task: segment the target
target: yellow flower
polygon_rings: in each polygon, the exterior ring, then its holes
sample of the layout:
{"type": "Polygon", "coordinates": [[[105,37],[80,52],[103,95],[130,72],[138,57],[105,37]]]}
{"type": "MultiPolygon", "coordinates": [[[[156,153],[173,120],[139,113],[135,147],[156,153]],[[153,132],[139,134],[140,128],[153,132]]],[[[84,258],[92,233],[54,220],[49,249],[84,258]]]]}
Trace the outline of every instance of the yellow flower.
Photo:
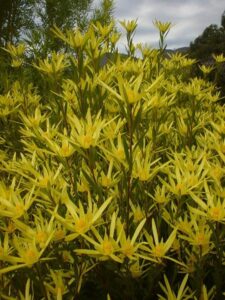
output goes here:
{"type": "Polygon", "coordinates": [[[215,68],[211,66],[202,65],[198,67],[200,68],[200,69],[203,73],[204,74],[208,74],[215,68]]]}
{"type": "Polygon", "coordinates": [[[25,125],[29,127],[29,128],[38,127],[42,122],[46,120],[46,115],[42,113],[39,107],[37,107],[34,112],[34,115],[26,115],[22,112],[20,112],[20,114],[25,125]]]}
{"type": "Polygon", "coordinates": [[[128,165],[128,164],[126,160],[126,157],[124,145],[122,138],[120,131],[115,139],[111,139],[106,143],[104,143],[104,145],[99,146],[100,148],[103,152],[105,157],[108,161],[109,163],[113,158],[115,168],[119,171],[121,170],[121,165],[123,165],[126,169],[128,165]]]}
{"type": "Polygon", "coordinates": [[[21,66],[23,64],[24,60],[20,58],[16,58],[18,59],[12,59],[11,65],[12,67],[17,68],[21,66]]]}
{"type": "Polygon", "coordinates": [[[148,264],[149,263],[147,263],[143,260],[144,261],[140,262],[140,259],[136,259],[138,260],[132,261],[130,262],[128,267],[130,272],[131,272],[131,276],[134,278],[139,278],[146,273],[147,273],[148,269],[149,268],[146,268],[148,264]]]}
{"type": "Polygon", "coordinates": [[[115,25],[113,21],[109,22],[111,23],[107,25],[102,25],[98,20],[95,25],[94,23],[93,26],[97,33],[103,38],[108,37],[111,32],[114,26],[115,25]]]}
{"type": "Polygon", "coordinates": [[[79,180],[77,184],[77,187],[78,191],[82,193],[89,192],[90,188],[88,182],[83,174],[83,172],[81,171],[79,176],[79,180]]]}
{"type": "Polygon", "coordinates": [[[70,144],[69,139],[65,136],[62,137],[61,147],[56,146],[57,149],[53,149],[59,154],[59,156],[66,158],[64,157],[70,157],[75,151],[74,147],[70,144]]]}
{"type": "Polygon", "coordinates": [[[124,95],[126,96],[125,100],[126,99],[128,103],[132,104],[138,102],[140,99],[141,101],[142,96],[143,95],[138,92],[132,89],[127,85],[128,86],[124,86],[124,93],[125,91],[124,95]]]}
{"type": "Polygon", "coordinates": [[[110,39],[111,42],[114,47],[119,40],[121,36],[121,34],[117,32],[115,32],[111,34],[110,39]]]}
{"type": "Polygon", "coordinates": [[[8,43],[6,48],[4,48],[5,51],[9,53],[12,57],[19,57],[23,55],[26,49],[26,48],[25,44],[21,43],[17,45],[19,46],[15,46],[9,43],[8,43]]]}
{"type": "Polygon", "coordinates": [[[12,271],[22,268],[27,267],[31,267],[38,262],[41,261],[51,260],[51,258],[42,258],[42,256],[48,245],[52,237],[52,235],[51,234],[45,244],[45,247],[40,250],[42,251],[39,251],[37,247],[34,239],[25,239],[21,237],[14,236],[12,241],[14,247],[17,252],[18,256],[4,256],[4,260],[9,262],[13,264],[13,265],[0,269],[0,275],[12,271]]]}
{"type": "Polygon", "coordinates": [[[181,217],[177,220],[176,224],[179,231],[188,235],[191,234],[192,230],[192,224],[187,215],[186,214],[183,220],[181,217]]]}
{"type": "Polygon", "coordinates": [[[225,201],[216,195],[215,195],[214,191],[210,191],[210,190],[206,181],[204,185],[205,189],[205,194],[204,201],[199,197],[193,193],[189,193],[198,206],[198,208],[192,207],[190,205],[189,210],[192,212],[198,215],[206,217],[209,220],[213,222],[218,222],[225,223],[225,201]]]}
{"type": "Polygon", "coordinates": [[[186,230],[184,233],[185,235],[180,234],[179,237],[187,241],[192,245],[198,249],[201,248],[202,250],[202,255],[206,255],[211,249],[212,248],[212,244],[210,240],[211,239],[212,231],[209,226],[205,223],[205,219],[199,218],[197,220],[197,217],[194,213],[191,217],[190,224],[192,225],[192,229],[190,230],[186,230]]]}
{"type": "Polygon", "coordinates": [[[122,263],[122,261],[119,257],[117,253],[119,250],[118,239],[116,240],[114,239],[116,222],[117,222],[116,217],[117,219],[116,213],[114,212],[111,219],[110,230],[110,232],[109,237],[106,233],[103,238],[102,238],[99,232],[93,227],[91,230],[95,238],[94,239],[90,237],[85,234],[83,235],[84,239],[94,246],[95,249],[79,249],[75,250],[76,253],[81,254],[85,254],[97,257],[101,260],[106,260],[111,259],[117,262],[122,263]]]}
{"type": "Polygon", "coordinates": [[[225,133],[225,126],[223,118],[220,117],[218,121],[216,122],[211,121],[210,123],[217,132],[223,137],[224,137],[225,133]]]}
{"type": "MultiPolygon", "coordinates": [[[[216,288],[214,285],[208,292],[207,289],[207,288],[204,284],[201,289],[201,294],[199,300],[213,300],[215,298],[216,288]]],[[[197,298],[194,299],[197,300],[197,298]]],[[[223,294],[224,296],[224,293],[223,294]]]]}
{"type": "Polygon", "coordinates": [[[140,249],[144,251],[144,255],[140,256],[141,257],[146,259],[147,260],[155,261],[159,263],[161,263],[163,258],[165,258],[173,261],[180,264],[181,263],[172,258],[166,255],[172,246],[174,241],[176,237],[176,233],[177,229],[173,230],[168,238],[164,243],[163,239],[162,238],[160,242],[156,226],[154,219],[152,219],[152,228],[153,238],[146,230],[144,234],[146,238],[147,242],[142,245],[140,249]]]}
{"type": "Polygon", "coordinates": [[[120,98],[121,96],[122,100],[131,105],[135,104],[140,101],[144,97],[145,93],[140,90],[141,88],[141,84],[143,79],[143,75],[142,73],[131,82],[129,82],[126,80],[120,75],[116,78],[118,78],[118,83],[120,94],[120,98]]]}
{"type": "Polygon", "coordinates": [[[17,46],[11,45],[13,44],[8,43],[6,47],[2,49],[9,53],[12,59],[11,66],[15,68],[17,68],[21,66],[23,64],[24,60],[22,57],[23,56],[26,49],[26,48],[25,44],[21,43],[17,46]]]}
{"type": "Polygon", "coordinates": [[[170,199],[170,197],[166,189],[165,185],[162,185],[161,187],[158,185],[157,184],[154,194],[154,196],[150,195],[156,203],[161,205],[162,203],[162,205],[167,203],[170,199]]]}
{"type": "Polygon", "coordinates": [[[26,264],[28,267],[32,267],[31,266],[39,261],[44,251],[47,247],[52,237],[52,235],[51,234],[48,238],[45,243],[45,247],[43,247],[41,251],[38,250],[34,239],[33,240],[27,239],[25,242],[23,238],[18,238],[15,236],[14,235],[13,244],[15,248],[18,252],[20,259],[21,257],[21,262],[26,264]]]}
{"type": "Polygon", "coordinates": [[[168,191],[169,191],[175,195],[180,196],[178,197],[185,195],[190,194],[192,190],[196,188],[203,183],[205,178],[208,171],[204,169],[206,163],[204,153],[200,155],[196,161],[193,161],[188,157],[185,158],[183,153],[179,154],[177,153],[173,153],[173,157],[170,161],[171,163],[168,169],[165,169],[165,171],[168,175],[168,182],[160,178],[160,181],[164,184],[168,191]]]}
{"type": "Polygon", "coordinates": [[[158,30],[163,34],[169,33],[168,32],[171,28],[172,27],[171,22],[162,22],[157,20],[156,19],[153,23],[158,30]]]}
{"type": "Polygon", "coordinates": [[[85,235],[84,238],[90,243],[94,245],[95,249],[96,250],[88,249],[81,249],[75,250],[75,252],[81,254],[85,254],[97,257],[101,260],[107,260],[111,258],[113,260],[117,262],[122,263],[122,261],[118,256],[116,253],[119,249],[118,244],[114,239],[109,237],[106,234],[103,239],[97,232],[93,227],[93,231],[95,231],[95,236],[97,237],[98,241],[98,242],[85,235]]]}
{"type": "Polygon", "coordinates": [[[163,166],[157,166],[159,165],[153,166],[161,159],[157,159],[153,161],[152,162],[152,157],[151,144],[148,144],[147,146],[142,149],[137,149],[134,154],[135,158],[133,168],[133,176],[134,178],[138,178],[140,181],[147,182],[153,178],[158,172],[162,167],[163,166]]]}
{"type": "Polygon", "coordinates": [[[85,213],[84,207],[80,201],[78,207],[68,198],[64,202],[67,209],[67,213],[65,217],[61,216],[57,213],[49,211],[60,223],[64,225],[66,229],[73,233],[67,235],[65,238],[66,241],[70,241],[73,240],[79,236],[84,234],[92,228],[96,223],[112,200],[113,199],[109,198],[98,208],[95,204],[93,206],[90,192],[88,195],[88,205],[85,213]]]}
{"type": "Polygon", "coordinates": [[[129,21],[123,20],[125,21],[120,21],[120,23],[125,30],[129,33],[133,33],[137,27],[137,20],[133,20],[129,21]]]}
{"type": "Polygon", "coordinates": [[[54,222],[54,231],[53,240],[57,242],[58,242],[64,239],[66,235],[66,230],[62,225],[62,224],[54,222]]]}
{"type": "Polygon", "coordinates": [[[37,64],[33,64],[34,67],[47,75],[51,76],[55,76],[60,75],[63,71],[68,65],[68,63],[65,57],[65,54],[52,52],[50,57],[47,58],[43,60],[39,60],[39,63],[37,64]]]}
{"type": "Polygon", "coordinates": [[[35,201],[36,197],[34,194],[35,187],[33,186],[30,192],[28,192],[24,195],[20,194],[20,192],[17,187],[17,191],[12,191],[8,197],[0,196],[0,216],[9,217],[13,219],[16,219],[22,217],[27,211],[33,203],[35,201]]]}
{"type": "Polygon", "coordinates": [[[161,300],[176,300],[189,299],[193,299],[194,295],[194,291],[192,294],[190,290],[186,285],[187,285],[188,278],[188,274],[186,274],[183,279],[179,288],[177,294],[173,291],[167,278],[165,274],[164,276],[164,280],[165,284],[164,286],[161,282],[159,283],[161,288],[165,295],[165,297],[160,295],[158,299],[161,300]]]}
{"type": "Polygon", "coordinates": [[[217,55],[214,54],[212,55],[216,63],[221,63],[225,62],[225,58],[223,54],[217,55]]]}
{"type": "Polygon", "coordinates": [[[15,223],[15,227],[20,230],[23,235],[28,239],[33,239],[38,247],[42,249],[46,247],[46,243],[49,243],[49,238],[50,236],[54,236],[54,225],[53,221],[54,219],[53,215],[49,221],[49,222],[43,217],[41,212],[38,208],[37,211],[35,215],[34,216],[34,227],[31,227],[19,220],[15,220],[14,223],[15,223]]]}
{"type": "MultiPolygon", "coordinates": [[[[57,180],[61,170],[63,166],[60,164],[56,170],[46,162],[45,164],[40,167],[40,163],[37,158],[38,156],[36,151],[34,151],[31,156],[21,154],[19,159],[17,159],[16,155],[10,165],[5,163],[6,168],[16,173],[21,175],[22,177],[27,179],[27,185],[29,182],[29,187],[31,191],[36,189],[35,187],[47,188],[55,184],[56,180],[59,185],[61,182],[57,180]]],[[[18,203],[19,207],[22,209],[21,203],[18,203]]],[[[33,196],[33,202],[36,196],[37,195],[33,196]]],[[[64,179],[60,178],[62,182],[62,184],[64,179]]],[[[17,193],[20,191],[17,187],[17,193]]],[[[31,201],[32,197],[28,200],[31,201]]]]}
{"type": "Polygon", "coordinates": [[[9,246],[9,237],[7,232],[6,234],[5,232],[4,237],[3,244],[0,238],[0,261],[9,261],[10,259],[10,254],[13,250],[13,248],[9,246]]]}
{"type": "Polygon", "coordinates": [[[102,80],[98,79],[99,84],[104,87],[104,88],[110,92],[111,96],[114,96],[117,101],[124,102],[128,104],[129,105],[134,105],[141,100],[144,99],[145,93],[147,91],[151,89],[155,85],[158,80],[158,78],[150,85],[146,91],[141,91],[141,86],[143,82],[143,74],[142,72],[139,76],[133,77],[131,82],[127,80],[119,73],[117,77],[119,92],[119,93],[102,81],[102,80]]]}
{"type": "Polygon", "coordinates": [[[139,222],[143,219],[145,218],[145,213],[140,206],[141,205],[135,205],[131,202],[133,201],[130,201],[130,205],[132,212],[131,211],[130,216],[133,216],[134,222],[134,223],[138,223],[139,222]]]}
{"type": "Polygon", "coordinates": [[[56,26],[54,26],[52,30],[53,33],[59,38],[66,43],[72,47],[76,50],[78,49],[82,49],[85,45],[89,37],[89,33],[82,35],[81,31],[79,29],[71,30],[67,30],[65,34],[56,26]]]}
{"type": "Polygon", "coordinates": [[[102,170],[101,172],[100,183],[103,187],[107,188],[117,185],[115,184],[119,181],[118,176],[118,172],[116,173],[112,176],[112,171],[114,162],[113,159],[111,159],[109,165],[107,174],[105,174],[102,170]]]}
{"type": "Polygon", "coordinates": [[[87,149],[91,147],[95,147],[98,143],[100,138],[101,132],[103,129],[107,124],[104,119],[103,121],[100,116],[102,112],[99,112],[95,118],[91,114],[90,110],[89,109],[87,113],[85,119],[80,119],[79,120],[77,116],[70,116],[69,119],[70,123],[72,127],[72,131],[71,136],[72,136],[71,143],[74,143],[82,148],[87,149]]]}
{"type": "Polygon", "coordinates": [[[136,229],[131,239],[130,236],[126,236],[124,228],[124,224],[122,224],[120,220],[117,223],[117,229],[118,241],[120,245],[120,251],[122,260],[123,259],[126,257],[130,259],[131,260],[135,260],[137,259],[139,255],[137,251],[141,245],[143,243],[138,243],[136,242],[138,237],[140,236],[141,232],[146,221],[146,219],[143,219],[139,224],[136,229]]]}

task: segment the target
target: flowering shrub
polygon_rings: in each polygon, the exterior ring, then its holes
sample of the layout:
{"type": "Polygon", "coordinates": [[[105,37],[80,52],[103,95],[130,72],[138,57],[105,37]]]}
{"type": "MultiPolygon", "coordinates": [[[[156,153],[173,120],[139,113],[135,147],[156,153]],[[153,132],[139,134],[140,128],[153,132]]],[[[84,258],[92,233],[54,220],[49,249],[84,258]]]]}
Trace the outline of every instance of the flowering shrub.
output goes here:
{"type": "Polygon", "coordinates": [[[119,36],[112,23],[105,27],[98,23],[91,26],[86,33],[68,31],[64,33],[57,28],[52,29],[55,35],[65,43],[67,51],[60,53],[52,53],[45,59],[34,58],[32,62],[33,74],[27,74],[31,67],[25,58],[26,45],[13,46],[9,45],[6,50],[12,59],[12,68],[18,69],[18,77],[0,96],[0,118],[2,135],[0,140],[1,174],[0,191],[0,299],[182,299],[220,299],[225,291],[224,280],[224,229],[225,218],[224,185],[225,143],[224,108],[216,103],[220,96],[211,84],[202,79],[191,77],[190,70],[195,61],[179,54],[166,58],[164,40],[170,28],[170,23],[154,22],[160,33],[160,48],[156,50],[133,44],[133,35],[137,25],[135,21],[127,22],[120,22],[127,34],[127,57],[119,55],[116,46],[119,36]],[[135,58],[135,51],[140,51],[142,58],[135,58]],[[103,64],[104,57],[110,58],[103,64]]]}

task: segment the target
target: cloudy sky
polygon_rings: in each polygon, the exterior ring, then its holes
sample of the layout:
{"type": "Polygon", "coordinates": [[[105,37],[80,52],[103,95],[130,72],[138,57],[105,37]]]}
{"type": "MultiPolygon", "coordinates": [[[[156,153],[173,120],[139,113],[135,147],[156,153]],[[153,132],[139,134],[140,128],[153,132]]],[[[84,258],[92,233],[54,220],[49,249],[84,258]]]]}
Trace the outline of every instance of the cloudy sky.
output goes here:
{"type": "MultiPolygon", "coordinates": [[[[138,26],[134,40],[136,44],[140,42],[153,46],[157,46],[158,42],[158,34],[152,22],[156,19],[165,22],[169,21],[174,25],[171,30],[167,38],[167,48],[174,49],[179,47],[188,46],[190,42],[194,40],[197,36],[201,34],[204,29],[211,24],[215,24],[220,25],[221,16],[225,8],[225,0],[115,0],[115,8],[114,17],[118,20],[124,20],[138,19],[138,26]]],[[[125,39],[123,39],[119,45],[120,51],[124,48],[125,39]]],[[[101,0],[95,0],[96,4],[101,0]]]]}

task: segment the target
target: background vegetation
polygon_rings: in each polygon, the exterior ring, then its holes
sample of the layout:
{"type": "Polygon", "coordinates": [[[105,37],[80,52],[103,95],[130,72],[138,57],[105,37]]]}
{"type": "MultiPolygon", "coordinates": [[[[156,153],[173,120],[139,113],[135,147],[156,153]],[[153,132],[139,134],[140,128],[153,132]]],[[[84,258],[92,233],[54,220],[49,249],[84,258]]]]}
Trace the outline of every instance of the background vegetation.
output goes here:
{"type": "MultiPolygon", "coordinates": [[[[219,70],[225,59],[221,52],[213,53],[213,65],[198,64],[203,77],[195,75],[196,60],[178,53],[165,57],[165,39],[172,24],[155,21],[154,25],[159,33],[159,49],[151,49],[142,45],[134,45],[133,38],[138,24],[134,21],[121,21],[120,25],[127,38],[127,53],[122,57],[118,52],[117,45],[121,35],[112,18],[113,2],[105,0],[93,15],[87,14],[88,1],[77,19],[63,21],[55,15],[47,16],[47,5],[53,5],[50,1],[37,8],[41,22],[31,26],[29,35],[23,28],[22,13],[15,35],[6,30],[9,18],[3,18],[2,27],[2,69],[0,83],[0,230],[0,298],[5,299],[67,299],[71,300],[102,299],[106,300],[167,299],[171,300],[191,299],[200,300],[223,299],[225,291],[225,224],[224,180],[225,148],[224,107],[220,105],[221,93],[219,85],[215,86],[219,70]],[[40,25],[41,45],[35,38],[38,29],[40,25]],[[141,58],[136,58],[137,51],[141,52],[141,58]],[[216,67],[214,78],[209,77],[216,67]],[[76,23],[82,27],[72,28],[76,23]]],[[[33,2],[17,2],[18,6],[8,7],[8,15],[12,7],[32,9],[33,2]]],[[[60,4],[53,9],[61,11],[60,4]]]]}
{"type": "Polygon", "coordinates": [[[218,55],[222,54],[225,55],[225,15],[223,12],[221,19],[221,26],[216,26],[218,25],[213,24],[207,27],[200,36],[196,38],[192,43],[191,41],[190,47],[188,53],[190,57],[196,59],[197,63],[193,71],[193,75],[202,76],[202,77],[206,75],[199,67],[203,65],[209,67],[208,72],[208,80],[215,83],[219,90],[220,90],[223,97],[225,96],[225,63],[217,64],[216,65],[213,55],[218,55]]]}

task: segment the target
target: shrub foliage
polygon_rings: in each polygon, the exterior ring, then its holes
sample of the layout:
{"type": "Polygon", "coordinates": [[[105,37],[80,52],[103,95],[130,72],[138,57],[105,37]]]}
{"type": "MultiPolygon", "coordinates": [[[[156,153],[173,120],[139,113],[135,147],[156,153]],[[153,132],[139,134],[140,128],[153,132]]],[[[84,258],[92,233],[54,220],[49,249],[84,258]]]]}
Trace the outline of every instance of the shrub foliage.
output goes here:
{"type": "Polygon", "coordinates": [[[137,25],[135,20],[120,22],[127,35],[127,56],[119,56],[116,45],[120,35],[112,23],[106,26],[93,23],[84,35],[80,30],[63,32],[55,27],[53,31],[56,37],[65,44],[66,52],[50,53],[44,60],[31,55],[25,45],[9,45],[4,49],[8,55],[5,59],[11,65],[5,75],[0,100],[0,123],[1,128],[0,151],[1,160],[0,167],[0,299],[192,299],[221,299],[224,290],[224,242],[225,204],[224,200],[225,128],[224,123],[225,109],[217,104],[220,97],[212,85],[204,79],[192,78],[190,70],[195,61],[177,53],[168,58],[164,56],[164,39],[170,28],[170,23],[154,22],[160,33],[160,49],[152,49],[133,43],[133,36],[137,25]],[[141,58],[134,57],[137,50],[141,53],[141,58]]]}

